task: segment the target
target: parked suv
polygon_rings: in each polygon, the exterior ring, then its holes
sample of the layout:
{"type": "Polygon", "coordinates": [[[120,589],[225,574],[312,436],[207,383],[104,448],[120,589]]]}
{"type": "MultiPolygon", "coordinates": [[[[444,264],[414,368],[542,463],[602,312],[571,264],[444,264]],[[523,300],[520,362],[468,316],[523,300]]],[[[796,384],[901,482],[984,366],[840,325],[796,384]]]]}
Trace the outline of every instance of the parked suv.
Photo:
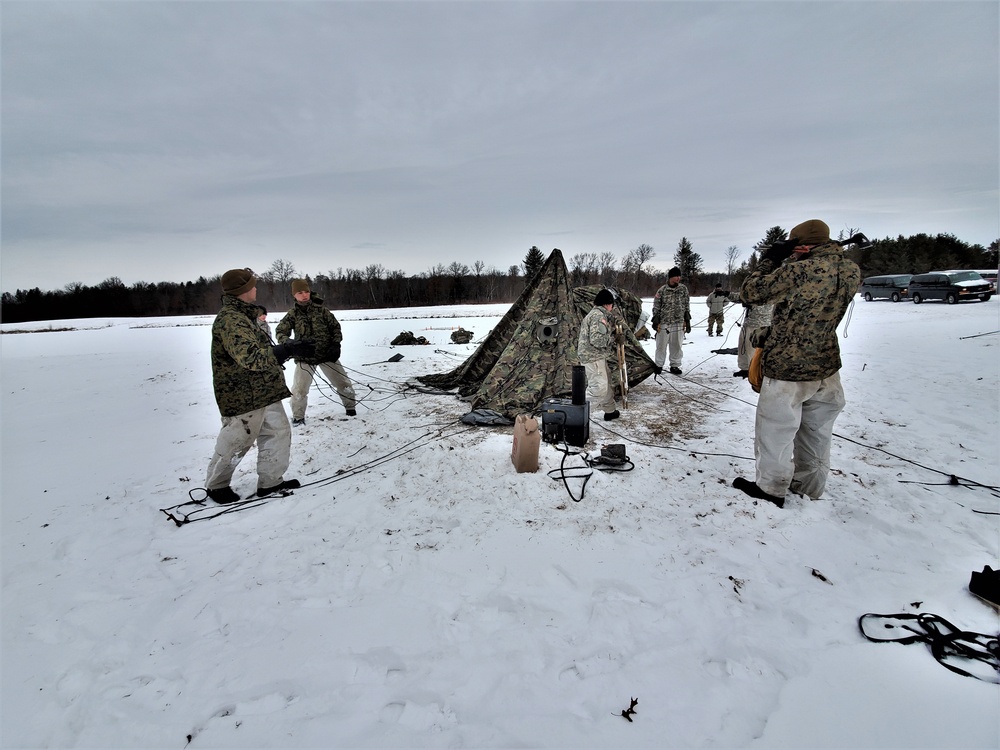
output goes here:
{"type": "Polygon", "coordinates": [[[887,298],[896,303],[908,296],[908,285],[912,276],[908,274],[896,274],[892,275],[873,276],[865,278],[861,287],[861,294],[866,301],[881,298],[887,298]]]}
{"type": "Polygon", "coordinates": [[[943,299],[949,304],[975,299],[988,301],[995,290],[992,284],[975,271],[938,271],[915,275],[910,279],[909,292],[914,303],[918,304],[927,299],[943,299]]]}

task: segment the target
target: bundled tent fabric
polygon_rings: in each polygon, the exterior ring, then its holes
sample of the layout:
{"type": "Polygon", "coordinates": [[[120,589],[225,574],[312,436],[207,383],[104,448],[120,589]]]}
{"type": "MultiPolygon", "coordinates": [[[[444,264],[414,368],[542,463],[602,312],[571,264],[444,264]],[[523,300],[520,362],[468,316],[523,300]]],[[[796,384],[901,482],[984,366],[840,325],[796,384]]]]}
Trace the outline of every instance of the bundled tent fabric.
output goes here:
{"type": "MultiPolygon", "coordinates": [[[[576,349],[582,319],[591,306],[598,287],[592,292],[582,292],[584,300],[589,293],[590,303],[584,310],[584,301],[577,302],[569,283],[569,276],[561,251],[555,249],[496,327],[464,363],[448,373],[427,375],[417,378],[421,383],[444,390],[458,390],[458,395],[471,402],[473,410],[492,410],[512,419],[518,414],[538,412],[546,398],[569,397],[572,391],[572,366],[578,364],[576,349]]],[[[630,388],[654,373],[654,365],[628,327],[626,352],[630,388]]]]}

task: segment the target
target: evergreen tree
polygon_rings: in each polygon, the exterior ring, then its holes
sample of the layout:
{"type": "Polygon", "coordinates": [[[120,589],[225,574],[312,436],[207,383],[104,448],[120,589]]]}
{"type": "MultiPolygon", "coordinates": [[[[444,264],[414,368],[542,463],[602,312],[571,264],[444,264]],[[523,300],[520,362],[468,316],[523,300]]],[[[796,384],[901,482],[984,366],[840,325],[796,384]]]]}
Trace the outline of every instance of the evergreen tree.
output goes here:
{"type": "Polygon", "coordinates": [[[753,250],[759,257],[761,250],[776,242],[780,242],[787,239],[787,231],[779,226],[774,226],[766,231],[764,239],[754,245],[753,250]]]}
{"type": "Polygon", "coordinates": [[[752,251],[750,257],[740,265],[733,275],[733,286],[740,286],[747,276],[755,270],[758,261],[764,250],[772,244],[787,239],[787,231],[781,227],[776,225],[767,230],[763,239],[752,246],[752,251]]]}
{"type": "Polygon", "coordinates": [[[541,268],[545,261],[544,256],[537,246],[532,246],[527,253],[524,259],[523,264],[526,279],[531,279],[537,271],[541,268]]]}
{"type": "Polygon", "coordinates": [[[689,282],[702,272],[703,268],[703,260],[699,254],[694,252],[691,243],[686,237],[682,237],[674,256],[674,262],[681,271],[682,278],[689,282]]]}

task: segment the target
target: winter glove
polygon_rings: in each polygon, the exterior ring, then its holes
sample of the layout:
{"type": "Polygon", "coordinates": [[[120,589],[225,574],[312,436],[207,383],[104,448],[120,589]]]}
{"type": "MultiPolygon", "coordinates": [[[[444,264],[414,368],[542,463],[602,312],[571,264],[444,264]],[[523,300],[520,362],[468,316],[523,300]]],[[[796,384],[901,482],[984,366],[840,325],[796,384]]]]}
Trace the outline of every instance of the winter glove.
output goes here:
{"type": "Polygon", "coordinates": [[[282,365],[291,355],[291,342],[279,344],[273,346],[272,349],[274,355],[277,360],[279,365],[282,365]]]}
{"type": "Polygon", "coordinates": [[[614,339],[616,344],[621,345],[626,344],[626,337],[623,329],[617,328],[614,334],[614,339]]]}
{"type": "Polygon", "coordinates": [[[795,240],[786,240],[773,243],[762,255],[762,260],[770,260],[774,264],[775,268],[779,267],[785,259],[792,255],[795,248],[799,243],[795,240]]]}
{"type": "Polygon", "coordinates": [[[692,331],[691,320],[690,318],[685,318],[685,333],[691,333],[692,331]]]}
{"type": "Polygon", "coordinates": [[[651,318],[650,323],[654,332],[658,332],[660,324],[660,319],[658,315],[655,315],[651,318]]]}
{"type": "Polygon", "coordinates": [[[290,342],[292,347],[291,352],[293,358],[298,359],[309,359],[315,357],[316,353],[315,343],[310,339],[303,339],[290,342]]]}
{"type": "Polygon", "coordinates": [[[315,344],[310,340],[290,340],[281,344],[275,345],[272,350],[279,364],[283,364],[287,360],[293,357],[299,359],[307,359],[315,356],[315,344]]]}
{"type": "Polygon", "coordinates": [[[333,362],[338,362],[341,355],[341,343],[335,343],[330,346],[331,360],[333,362]]]}

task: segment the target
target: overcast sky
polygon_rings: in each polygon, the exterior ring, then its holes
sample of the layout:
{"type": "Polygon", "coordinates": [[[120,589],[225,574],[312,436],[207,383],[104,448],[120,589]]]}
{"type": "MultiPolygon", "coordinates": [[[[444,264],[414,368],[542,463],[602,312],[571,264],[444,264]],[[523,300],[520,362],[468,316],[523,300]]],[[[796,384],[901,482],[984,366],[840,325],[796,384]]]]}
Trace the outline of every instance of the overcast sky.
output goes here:
{"type": "Polygon", "coordinates": [[[667,269],[682,236],[689,239],[709,270],[723,270],[726,247],[736,245],[744,260],[769,227],[821,217],[837,231],[857,228],[874,237],[946,232],[985,246],[1000,236],[1000,17],[996,0],[981,2],[43,2],[2,2],[2,246],[0,280],[3,291],[103,281],[186,281],[246,265],[260,272],[281,258],[310,275],[376,264],[413,275],[456,261],[508,269],[530,249],[624,254],[644,242],[655,248],[654,267],[667,269]]]}

